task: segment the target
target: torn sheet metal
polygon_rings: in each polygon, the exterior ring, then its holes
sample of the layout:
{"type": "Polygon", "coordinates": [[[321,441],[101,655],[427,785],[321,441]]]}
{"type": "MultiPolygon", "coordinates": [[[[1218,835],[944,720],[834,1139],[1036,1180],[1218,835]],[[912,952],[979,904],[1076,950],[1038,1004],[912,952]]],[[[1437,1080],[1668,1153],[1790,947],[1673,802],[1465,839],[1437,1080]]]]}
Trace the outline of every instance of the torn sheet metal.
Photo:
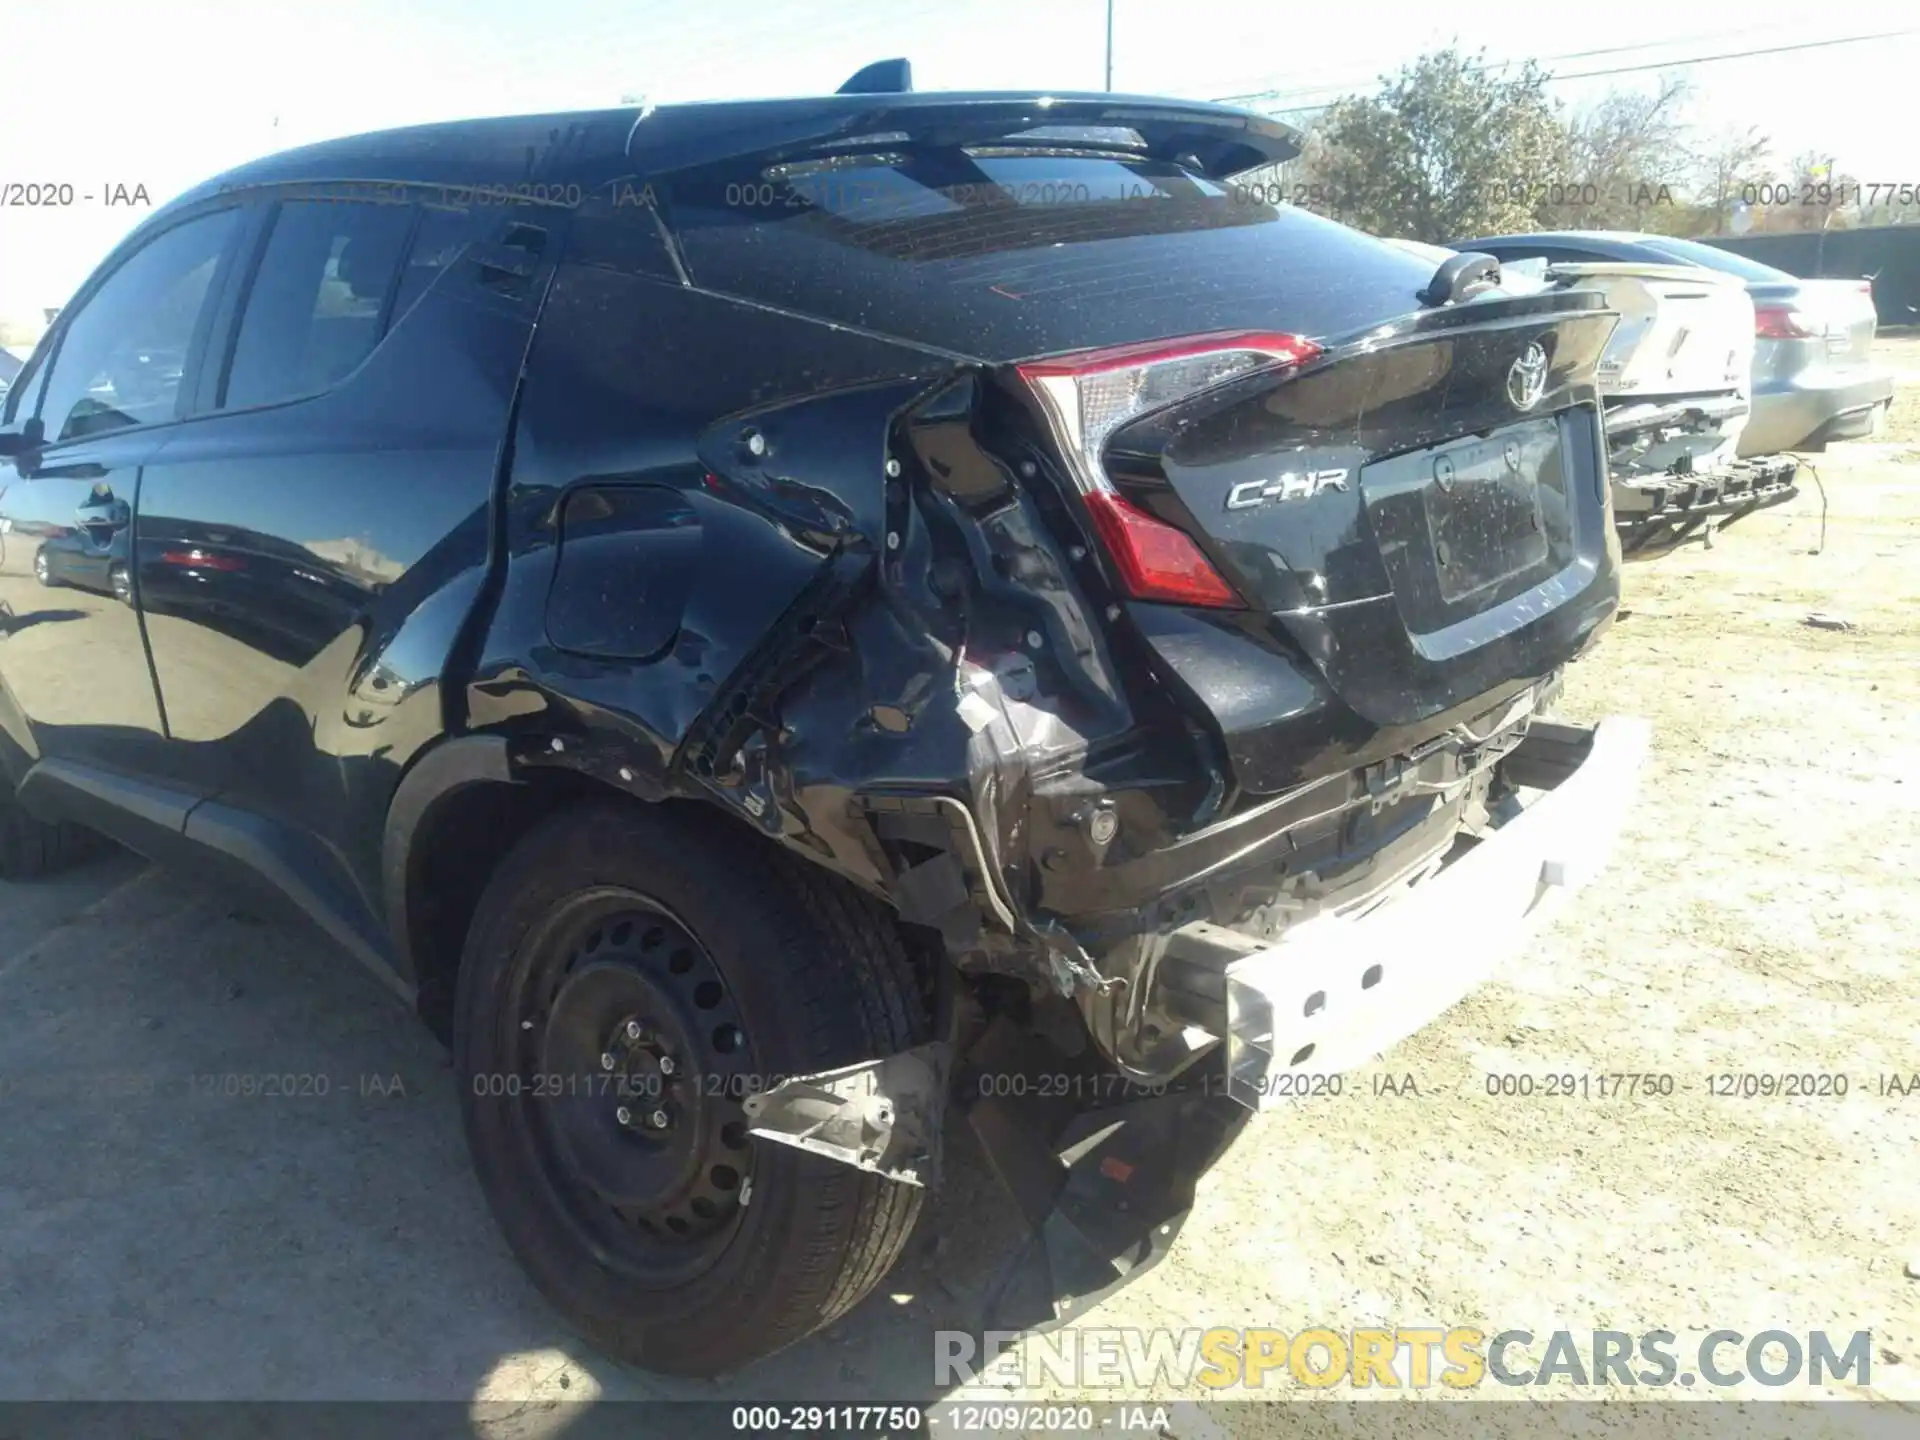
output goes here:
{"type": "Polygon", "coordinates": [[[894,1180],[923,1187],[937,1183],[950,1048],[944,1041],[936,1041],[878,1060],[791,1078],[743,1101],[751,1136],[790,1145],[894,1180]]]}

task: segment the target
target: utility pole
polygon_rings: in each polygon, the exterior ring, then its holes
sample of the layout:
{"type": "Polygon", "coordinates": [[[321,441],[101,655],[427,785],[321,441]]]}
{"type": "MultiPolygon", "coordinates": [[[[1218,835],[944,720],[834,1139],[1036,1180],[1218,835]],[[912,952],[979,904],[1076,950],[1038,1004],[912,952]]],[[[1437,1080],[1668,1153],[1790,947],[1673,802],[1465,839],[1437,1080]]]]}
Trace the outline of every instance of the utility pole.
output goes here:
{"type": "Polygon", "coordinates": [[[1105,89],[1108,93],[1113,90],[1113,34],[1114,0],[1107,0],[1106,9],[1105,89]]]}
{"type": "MultiPolygon", "coordinates": [[[[1827,232],[1835,210],[1830,201],[1823,209],[1822,220],[1818,237],[1816,241],[1815,264],[1816,277],[1825,277],[1824,259],[1824,246],[1827,232]]],[[[1837,157],[1830,156],[1826,165],[1825,180],[1831,187],[1837,162],[1837,157]]]]}

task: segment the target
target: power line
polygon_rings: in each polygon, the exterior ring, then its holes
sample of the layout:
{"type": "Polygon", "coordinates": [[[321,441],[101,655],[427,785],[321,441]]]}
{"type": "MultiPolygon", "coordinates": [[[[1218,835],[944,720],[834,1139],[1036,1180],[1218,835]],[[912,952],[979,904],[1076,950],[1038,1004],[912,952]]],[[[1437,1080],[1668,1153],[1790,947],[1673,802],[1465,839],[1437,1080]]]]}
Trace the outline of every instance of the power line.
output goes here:
{"type": "Polygon", "coordinates": [[[1828,47],[1882,39],[1900,38],[1920,34],[1920,27],[1909,27],[1904,29],[1858,36],[1845,37],[1735,52],[1728,52],[1672,62],[1620,67],[1551,77],[1553,81],[1569,80],[1630,73],[1652,69],[1669,68],[1828,47]]]}
{"type": "MultiPolygon", "coordinates": [[[[1920,33],[1920,26],[1847,37],[1809,41],[1740,51],[1721,52],[1700,56],[1548,76],[1547,84],[1611,75],[1680,68],[1726,60],[1785,53],[1877,40],[1901,38],[1920,33]]],[[[1325,94],[1331,98],[1327,101],[1302,100],[1291,108],[1311,108],[1352,91],[1356,85],[1336,82],[1293,92],[1274,90],[1227,97],[1215,103],[1288,98],[1325,94]]],[[[1478,67],[1481,73],[1523,62],[1503,61],[1496,65],[1478,67]]],[[[1574,56],[1558,56],[1549,59],[1578,58],[1574,56]]]]}
{"type": "MultiPolygon", "coordinates": [[[[1535,58],[1536,63],[1549,64],[1558,61],[1593,58],[1598,56],[1659,48],[1664,46],[1693,43],[1703,40],[1720,40],[1754,33],[1749,29],[1742,31],[1720,30],[1639,42],[1627,45],[1605,47],[1535,58]]],[[[1249,92],[1236,92],[1218,99],[1213,103],[1228,103],[1237,99],[1257,98],[1284,93],[1285,86],[1275,85],[1249,92]]],[[[1267,75],[1261,78],[1282,81],[1315,73],[1305,70],[1267,75]]],[[[1499,69],[1522,61],[1518,60],[1500,60],[1482,69],[1499,69]]],[[[1337,81],[1309,88],[1313,90],[1324,89],[1337,81]]],[[[1783,28],[1778,23],[1773,28],[1783,28]]]]}
{"type": "MultiPolygon", "coordinates": [[[[1732,31],[1697,32],[1687,36],[1673,36],[1662,40],[1641,42],[1636,44],[1606,47],[1568,53],[1552,57],[1546,57],[1548,61],[1591,58],[1599,56],[1656,48],[1667,45],[1692,43],[1703,40],[1720,40],[1733,36],[1752,35],[1753,28],[1732,31]]],[[[1782,28],[1777,25],[1771,28],[1782,28]]]]}

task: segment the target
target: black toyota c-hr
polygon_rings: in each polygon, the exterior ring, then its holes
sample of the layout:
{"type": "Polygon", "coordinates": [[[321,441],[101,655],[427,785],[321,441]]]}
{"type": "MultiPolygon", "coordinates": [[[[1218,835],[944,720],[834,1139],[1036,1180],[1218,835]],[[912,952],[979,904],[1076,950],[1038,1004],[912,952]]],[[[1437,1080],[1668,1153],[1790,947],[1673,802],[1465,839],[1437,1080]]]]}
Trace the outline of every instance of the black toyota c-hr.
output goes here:
{"type": "MultiPolygon", "coordinates": [[[[475,1169],[509,1243],[547,1297],[597,1344],[656,1369],[713,1374],[795,1341],[856,1303],[893,1264],[939,1171],[945,1127],[963,1113],[1049,1245],[1115,1198],[1079,1253],[1125,1252],[1108,1277],[1163,1252],[1181,1191],[1119,1205],[1218,1152],[1189,1144],[1311,1074],[1358,1063],[1447,1006],[1604,847],[1638,758],[1633,729],[1541,720],[1569,663],[1610,622],[1619,593],[1594,366],[1615,319],[1590,292],[1505,295],[1486,256],[1426,263],[1235,179],[1296,153],[1287,126],[1213,105],[1109,95],[922,94],[883,64],[835,96],[471,121],[336,140],[246,164],[155,212],[88,279],[9,393],[0,430],[0,511],[66,519],[127,563],[127,604],[77,597],[70,619],[0,639],[0,864],[14,876],[54,865],[76,825],[279,898],[392,983],[453,1048],[475,1169]],[[1016,1066],[1057,1080],[1071,1112],[1124,1094],[1141,1105],[1061,1159],[1072,1114],[1028,1103],[1016,1066]]],[[[17,569],[0,577],[16,617],[48,601],[17,569]]]]}

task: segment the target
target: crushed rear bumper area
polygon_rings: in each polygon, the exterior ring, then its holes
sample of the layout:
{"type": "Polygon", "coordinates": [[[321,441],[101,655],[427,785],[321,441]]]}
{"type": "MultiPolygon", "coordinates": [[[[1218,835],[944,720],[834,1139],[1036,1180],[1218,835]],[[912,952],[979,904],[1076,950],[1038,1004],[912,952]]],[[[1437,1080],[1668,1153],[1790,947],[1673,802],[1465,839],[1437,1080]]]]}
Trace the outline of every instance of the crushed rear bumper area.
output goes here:
{"type": "Polygon", "coordinates": [[[1464,840],[1438,869],[1359,915],[1327,915],[1294,926],[1276,943],[1264,944],[1215,926],[1195,926],[1171,939],[1189,967],[1211,961],[1222,981],[1216,993],[1224,1010],[1215,1033],[1226,1034],[1225,1089],[1240,1103],[1259,1110],[1301,1091],[1301,1080],[1362,1065],[1434,1019],[1487,977],[1502,958],[1522,948],[1547,914],[1602,868],[1632,802],[1650,738],[1645,721],[1614,717],[1591,729],[1539,721],[1502,765],[1514,792],[1477,839],[1464,840]]]}
{"type": "Polygon", "coordinates": [[[1696,535],[1710,535],[1758,511],[1788,502],[1797,494],[1798,461],[1791,456],[1776,455],[1738,461],[1701,473],[1614,477],[1612,488],[1615,523],[1625,558],[1645,558],[1668,551],[1696,535]]]}

